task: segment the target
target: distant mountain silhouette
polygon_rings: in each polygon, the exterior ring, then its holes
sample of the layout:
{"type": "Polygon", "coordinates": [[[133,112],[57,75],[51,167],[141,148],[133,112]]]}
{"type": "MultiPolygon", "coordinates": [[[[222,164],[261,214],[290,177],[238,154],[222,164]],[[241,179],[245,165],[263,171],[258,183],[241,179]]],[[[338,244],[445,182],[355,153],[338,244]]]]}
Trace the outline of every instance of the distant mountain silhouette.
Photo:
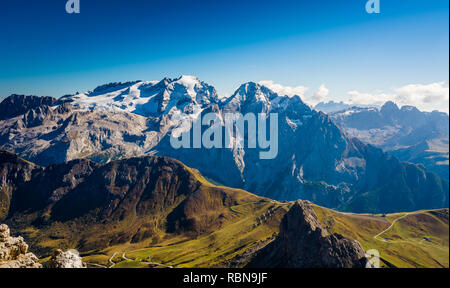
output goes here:
{"type": "Polygon", "coordinates": [[[404,106],[400,109],[394,102],[386,102],[380,109],[374,108],[352,108],[342,111],[330,114],[333,120],[343,127],[349,135],[356,137],[365,142],[379,147],[400,159],[400,160],[424,165],[428,169],[436,173],[441,177],[448,180],[449,170],[448,156],[449,150],[449,118],[448,114],[436,111],[430,112],[421,112],[416,107],[410,106],[404,106]]]}

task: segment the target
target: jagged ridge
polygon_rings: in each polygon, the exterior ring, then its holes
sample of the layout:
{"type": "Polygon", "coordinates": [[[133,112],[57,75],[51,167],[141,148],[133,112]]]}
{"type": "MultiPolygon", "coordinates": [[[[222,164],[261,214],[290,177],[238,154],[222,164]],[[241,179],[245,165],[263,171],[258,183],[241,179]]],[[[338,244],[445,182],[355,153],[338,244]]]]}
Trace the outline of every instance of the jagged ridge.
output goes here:
{"type": "Polygon", "coordinates": [[[111,160],[154,154],[178,159],[209,177],[228,186],[245,189],[257,194],[280,200],[308,199],[327,207],[358,212],[389,212],[448,207],[448,182],[443,181],[422,167],[401,162],[379,150],[353,139],[328,116],[310,109],[298,96],[292,97],[279,95],[262,85],[250,82],[242,85],[230,98],[218,102],[214,88],[192,76],[184,76],[174,80],[166,78],[161,81],[120,83],[103,86],[92,92],[65,97],[54,107],[42,106],[29,110],[25,114],[0,122],[0,147],[18,152],[23,157],[44,166],[80,158],[87,158],[99,163],[106,163],[111,160]],[[277,159],[260,161],[258,149],[172,149],[169,138],[176,124],[171,121],[172,117],[181,115],[190,121],[207,112],[213,112],[222,117],[225,112],[279,113],[279,153],[277,159]],[[153,113],[141,113],[144,106],[150,109],[153,113]],[[62,103],[70,100],[72,104],[62,103]],[[150,115],[145,117],[136,113],[150,115]]]}

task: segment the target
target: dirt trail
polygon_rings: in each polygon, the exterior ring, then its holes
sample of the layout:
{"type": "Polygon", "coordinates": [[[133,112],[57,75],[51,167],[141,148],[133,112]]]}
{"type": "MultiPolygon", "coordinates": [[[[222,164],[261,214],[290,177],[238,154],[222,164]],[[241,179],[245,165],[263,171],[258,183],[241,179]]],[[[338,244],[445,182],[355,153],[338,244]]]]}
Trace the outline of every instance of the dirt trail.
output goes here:
{"type": "Polygon", "coordinates": [[[388,228],[374,236],[373,238],[376,240],[381,241],[387,243],[407,243],[415,245],[421,245],[435,248],[443,251],[447,251],[447,250],[443,248],[433,244],[428,243],[424,243],[425,238],[420,241],[402,240],[391,240],[379,239],[378,237],[383,234],[390,230],[394,225],[395,223],[404,218],[408,216],[414,214],[418,214],[416,213],[405,213],[405,215],[395,219],[388,228]]]}
{"type": "Polygon", "coordinates": [[[386,233],[388,231],[393,227],[396,222],[412,214],[413,213],[406,213],[406,214],[400,217],[395,219],[388,228],[384,230],[378,234],[373,237],[376,240],[382,241],[387,243],[390,242],[394,242],[392,241],[388,241],[384,239],[378,239],[378,237],[382,234],[386,233]]]}
{"type": "Polygon", "coordinates": [[[95,263],[87,262],[83,262],[87,265],[88,265],[101,268],[109,268],[109,267],[99,264],[95,263]]]}
{"type": "Polygon", "coordinates": [[[109,258],[108,262],[111,263],[111,264],[112,265],[107,268],[111,268],[115,266],[117,264],[111,260],[118,254],[118,252],[114,252],[114,254],[109,258]]]}
{"type": "MultiPolygon", "coordinates": [[[[88,263],[91,265],[93,265],[104,268],[113,268],[116,264],[112,259],[118,254],[120,253],[118,252],[114,252],[114,254],[109,258],[108,262],[112,264],[108,267],[98,264],[92,263],[88,263]]],[[[158,266],[166,268],[173,268],[173,266],[144,260],[142,260],[139,262],[151,265],[158,266]]],[[[122,254],[121,258],[126,261],[136,261],[139,259],[133,259],[129,258],[126,256],[126,252],[122,252],[122,254]]],[[[146,258],[149,259],[150,259],[151,256],[150,256],[146,258]]]]}
{"type": "Polygon", "coordinates": [[[365,215],[361,215],[357,214],[349,213],[338,212],[338,213],[343,214],[350,217],[355,218],[357,218],[362,219],[375,221],[384,223],[389,224],[389,223],[385,218],[377,216],[365,215]]]}

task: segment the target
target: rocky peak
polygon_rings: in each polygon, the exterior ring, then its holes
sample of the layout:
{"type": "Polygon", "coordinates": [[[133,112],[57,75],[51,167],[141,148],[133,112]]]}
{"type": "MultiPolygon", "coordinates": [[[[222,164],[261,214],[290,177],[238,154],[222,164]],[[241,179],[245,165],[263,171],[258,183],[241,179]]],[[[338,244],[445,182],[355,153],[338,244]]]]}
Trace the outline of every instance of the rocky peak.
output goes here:
{"type": "Polygon", "coordinates": [[[65,252],[59,249],[55,249],[57,250],[54,250],[50,259],[45,265],[46,268],[86,268],[86,265],[82,260],[77,250],[69,250],[65,252]]]}
{"type": "Polygon", "coordinates": [[[249,267],[278,267],[301,268],[314,268],[318,267],[327,268],[361,268],[366,267],[367,261],[365,256],[365,252],[358,241],[346,238],[339,234],[334,234],[330,235],[327,230],[322,227],[315,212],[309,203],[304,201],[297,201],[290,210],[284,217],[280,225],[280,232],[276,239],[258,252],[256,256],[250,262],[249,267]]]}
{"type": "Polygon", "coordinates": [[[145,116],[160,116],[168,113],[174,108],[185,113],[191,112],[218,102],[218,96],[215,88],[193,76],[184,75],[176,79],[165,78],[160,81],[137,81],[122,83],[112,83],[100,86],[91,91],[83,93],[65,97],[64,101],[71,102],[76,107],[87,110],[100,109],[107,111],[116,110],[130,112],[145,116]]]}
{"type": "Polygon", "coordinates": [[[314,108],[316,110],[321,111],[325,113],[332,113],[345,110],[351,108],[352,106],[343,102],[344,101],[336,102],[332,100],[331,101],[325,102],[321,102],[315,105],[314,108]]]}
{"type": "Polygon", "coordinates": [[[57,100],[52,97],[48,97],[30,96],[13,94],[0,102],[0,120],[9,119],[23,114],[29,110],[43,105],[47,105],[50,106],[54,104],[57,100]]]}
{"type": "Polygon", "coordinates": [[[393,102],[391,101],[387,101],[381,108],[380,110],[382,114],[388,114],[398,112],[399,110],[398,106],[393,102]]]}
{"type": "Polygon", "coordinates": [[[249,82],[240,86],[240,87],[236,92],[237,94],[241,96],[244,101],[255,101],[268,102],[277,97],[279,95],[267,87],[253,82],[249,82]]]}
{"type": "Polygon", "coordinates": [[[256,113],[283,113],[290,118],[293,117],[297,120],[297,116],[311,113],[310,107],[303,102],[300,96],[296,95],[293,96],[281,95],[275,92],[266,86],[252,82],[247,82],[249,83],[242,84],[235,92],[232,96],[224,100],[221,105],[225,112],[240,113],[244,114],[249,112],[256,113]]]}
{"type": "Polygon", "coordinates": [[[303,116],[308,115],[312,115],[318,112],[312,110],[308,105],[304,103],[300,96],[296,95],[292,97],[284,96],[275,98],[271,103],[271,107],[270,112],[281,113],[292,119],[298,119],[303,116]]]}
{"type": "Polygon", "coordinates": [[[252,82],[247,82],[249,83],[242,84],[235,92],[232,96],[224,100],[222,104],[224,108],[225,112],[241,113],[254,112],[252,113],[268,112],[270,103],[270,101],[278,97],[278,94],[277,94],[268,88],[259,84],[252,82]]]}
{"type": "Polygon", "coordinates": [[[10,237],[10,230],[8,226],[4,224],[0,224],[0,268],[42,268],[42,266],[39,262],[39,259],[32,253],[28,253],[28,246],[22,237],[10,237]]]}
{"type": "Polygon", "coordinates": [[[118,90],[131,86],[138,83],[143,82],[140,80],[136,80],[138,81],[131,81],[123,83],[121,82],[114,82],[102,85],[95,88],[91,94],[92,96],[95,95],[102,94],[118,90]]]}
{"type": "MultiPolygon", "coordinates": [[[[168,83],[166,89],[169,101],[174,102],[173,105],[177,106],[177,107],[181,105],[185,102],[189,104],[199,105],[203,108],[211,104],[218,102],[218,96],[215,88],[200,80],[197,77],[188,75],[182,75],[182,76],[168,83]]],[[[173,106],[169,104],[169,107],[173,106]]]]}
{"type": "Polygon", "coordinates": [[[407,112],[412,113],[419,114],[421,113],[419,109],[414,106],[408,105],[404,105],[406,106],[402,106],[401,111],[403,112],[407,112]]]}

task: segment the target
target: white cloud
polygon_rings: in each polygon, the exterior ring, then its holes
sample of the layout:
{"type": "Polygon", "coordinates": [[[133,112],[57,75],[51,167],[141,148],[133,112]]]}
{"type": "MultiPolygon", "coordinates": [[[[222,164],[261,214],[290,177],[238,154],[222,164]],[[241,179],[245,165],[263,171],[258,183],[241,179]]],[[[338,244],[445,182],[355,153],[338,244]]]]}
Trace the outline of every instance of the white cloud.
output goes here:
{"type": "Polygon", "coordinates": [[[390,93],[379,92],[375,93],[361,93],[357,91],[349,91],[347,95],[351,96],[347,102],[348,104],[363,105],[381,105],[387,101],[394,101],[398,106],[410,105],[414,106],[423,111],[428,111],[437,110],[449,113],[449,88],[445,82],[435,82],[437,83],[423,84],[412,84],[393,89],[390,93]]]}
{"type": "Polygon", "coordinates": [[[326,84],[322,84],[318,89],[313,95],[311,98],[311,100],[316,102],[317,103],[321,102],[322,101],[328,96],[330,91],[329,90],[325,85],[326,84]]]}
{"type": "Polygon", "coordinates": [[[397,96],[397,100],[401,103],[416,103],[416,105],[425,107],[425,109],[433,109],[440,110],[444,107],[448,112],[449,96],[449,86],[445,87],[445,82],[439,82],[426,85],[416,84],[407,85],[397,89],[395,89],[397,96]]]}
{"type": "Polygon", "coordinates": [[[305,95],[309,88],[304,86],[298,86],[294,87],[281,85],[271,80],[265,80],[258,83],[263,85],[280,95],[285,96],[292,97],[296,95],[300,96],[304,102],[310,105],[315,105],[325,99],[329,94],[329,89],[323,84],[319,87],[317,91],[312,95],[305,95]]]}
{"type": "Polygon", "coordinates": [[[354,90],[347,92],[350,97],[350,98],[346,103],[348,104],[364,106],[371,105],[378,106],[382,105],[387,101],[392,100],[393,96],[389,94],[381,93],[376,93],[372,94],[368,93],[362,93],[354,90]]]}
{"type": "Polygon", "coordinates": [[[297,87],[286,86],[273,82],[275,81],[269,80],[264,80],[259,82],[259,84],[265,86],[273,91],[279,95],[292,97],[296,95],[300,96],[303,100],[305,92],[310,88],[303,86],[295,86],[297,87]]]}
{"type": "MultiPolygon", "coordinates": [[[[380,106],[389,101],[393,101],[399,106],[412,105],[423,111],[430,111],[437,110],[449,113],[449,88],[447,82],[436,82],[428,84],[412,84],[404,86],[398,88],[394,88],[387,92],[383,91],[377,91],[373,93],[365,93],[354,90],[348,92],[348,100],[343,102],[347,104],[363,106],[380,106]]],[[[281,85],[271,80],[259,81],[259,84],[263,85],[281,95],[286,95],[290,97],[297,95],[301,97],[304,102],[310,105],[315,105],[322,101],[326,101],[330,93],[329,89],[323,84],[311,95],[305,95],[309,87],[301,86],[294,87],[281,85]]]]}

